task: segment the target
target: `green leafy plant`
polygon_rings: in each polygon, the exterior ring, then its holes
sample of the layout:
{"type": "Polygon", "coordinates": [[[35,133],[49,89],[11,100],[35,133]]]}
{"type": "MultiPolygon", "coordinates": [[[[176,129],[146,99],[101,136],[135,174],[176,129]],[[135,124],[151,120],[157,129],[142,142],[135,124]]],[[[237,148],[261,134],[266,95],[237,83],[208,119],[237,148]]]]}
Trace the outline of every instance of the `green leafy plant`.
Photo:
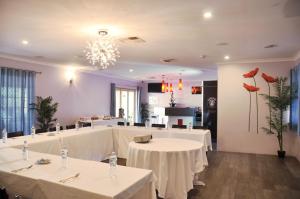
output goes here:
{"type": "Polygon", "coordinates": [[[140,108],[141,120],[144,124],[146,120],[149,119],[149,104],[147,103],[141,103],[141,110],[140,108]]]}
{"type": "Polygon", "coordinates": [[[57,111],[58,105],[59,104],[55,102],[54,104],[53,99],[51,96],[44,98],[37,96],[36,101],[37,102],[30,105],[34,106],[31,108],[35,110],[37,115],[36,116],[37,125],[38,125],[40,129],[47,130],[54,125],[54,122],[58,119],[54,118],[54,116],[57,111]]]}
{"type": "Polygon", "coordinates": [[[287,78],[285,77],[279,77],[275,83],[273,84],[274,88],[274,94],[273,96],[268,94],[261,94],[267,102],[272,111],[270,112],[272,113],[271,117],[267,115],[266,119],[269,121],[270,127],[266,128],[266,127],[261,128],[267,133],[274,134],[277,136],[280,152],[283,152],[283,132],[287,131],[289,125],[285,124],[284,125],[283,116],[284,112],[285,112],[290,104],[291,94],[291,86],[287,85],[287,78]]]}

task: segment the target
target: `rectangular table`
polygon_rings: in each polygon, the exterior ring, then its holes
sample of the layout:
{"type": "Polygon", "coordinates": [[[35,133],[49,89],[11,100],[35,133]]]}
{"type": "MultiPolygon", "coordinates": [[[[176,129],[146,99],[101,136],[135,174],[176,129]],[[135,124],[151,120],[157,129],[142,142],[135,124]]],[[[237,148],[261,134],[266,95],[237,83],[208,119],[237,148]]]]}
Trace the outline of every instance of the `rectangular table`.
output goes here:
{"type": "Polygon", "coordinates": [[[133,137],[137,135],[150,134],[152,134],[153,138],[175,138],[192,140],[197,141],[202,143],[206,149],[208,149],[212,150],[212,148],[211,135],[209,130],[205,130],[197,129],[191,131],[186,129],[162,129],[156,128],[134,127],[130,126],[132,127],[114,127],[113,130],[114,144],[114,148],[120,158],[127,158],[128,148],[129,142],[133,141],[133,137]]]}
{"type": "Polygon", "coordinates": [[[22,160],[22,154],[21,150],[13,148],[4,148],[0,150],[0,184],[6,187],[10,193],[19,193],[26,197],[33,199],[77,199],[81,198],[92,199],[124,199],[128,198],[137,199],[141,198],[148,199],[152,199],[156,198],[153,180],[153,176],[152,171],[127,167],[118,166],[116,178],[109,177],[109,165],[105,163],[68,158],[68,168],[62,168],[61,160],[59,156],[34,152],[29,152],[29,161],[22,160]],[[41,158],[47,158],[51,159],[51,164],[47,165],[36,165],[35,162],[41,158]],[[80,173],[79,177],[66,183],[61,183],[58,181],[74,175],[80,173]],[[33,164],[32,168],[15,173],[10,171],[25,167],[33,164]]]}
{"type": "Polygon", "coordinates": [[[92,128],[91,127],[81,128],[77,131],[76,129],[60,131],[62,132],[53,136],[49,136],[49,133],[36,134],[34,138],[30,135],[7,139],[7,143],[0,142],[0,148],[14,147],[15,148],[22,148],[23,146],[24,140],[27,140],[29,146],[29,150],[37,152],[59,155],[60,154],[61,144],[68,149],[69,155],[70,157],[75,158],[90,160],[100,161],[106,159],[114,150],[112,132],[112,127],[107,127],[100,126],[92,128]]]}

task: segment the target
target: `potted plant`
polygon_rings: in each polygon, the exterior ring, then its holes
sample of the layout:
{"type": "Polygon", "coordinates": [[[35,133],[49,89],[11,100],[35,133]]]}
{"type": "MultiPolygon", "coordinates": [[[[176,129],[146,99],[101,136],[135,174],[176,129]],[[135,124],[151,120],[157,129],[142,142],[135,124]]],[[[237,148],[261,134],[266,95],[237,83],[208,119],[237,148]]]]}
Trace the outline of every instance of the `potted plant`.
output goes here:
{"type": "Polygon", "coordinates": [[[171,93],[170,101],[169,105],[170,103],[170,107],[175,107],[176,103],[175,104],[175,99],[173,91],[171,93]]]}
{"type": "Polygon", "coordinates": [[[58,103],[54,103],[53,100],[54,99],[50,96],[45,98],[38,96],[37,95],[36,102],[37,103],[29,104],[33,106],[32,109],[34,109],[36,111],[37,115],[36,117],[37,123],[40,129],[47,130],[55,124],[53,123],[57,120],[54,116],[56,112],[58,107],[58,103]]]}
{"type": "Polygon", "coordinates": [[[287,78],[285,77],[279,77],[276,82],[275,81],[273,85],[274,87],[274,91],[275,91],[273,96],[268,94],[261,94],[267,102],[271,110],[271,117],[269,116],[266,117],[269,122],[270,127],[267,128],[265,127],[262,128],[265,132],[271,134],[275,134],[277,137],[278,142],[279,146],[278,155],[279,158],[284,158],[285,156],[285,152],[283,148],[283,132],[287,131],[288,127],[288,125],[284,123],[284,113],[287,109],[290,104],[291,94],[291,88],[287,83],[287,78]]]}
{"type": "Polygon", "coordinates": [[[141,103],[141,110],[140,108],[141,120],[144,124],[148,118],[149,120],[149,104],[147,103],[141,103]]]}

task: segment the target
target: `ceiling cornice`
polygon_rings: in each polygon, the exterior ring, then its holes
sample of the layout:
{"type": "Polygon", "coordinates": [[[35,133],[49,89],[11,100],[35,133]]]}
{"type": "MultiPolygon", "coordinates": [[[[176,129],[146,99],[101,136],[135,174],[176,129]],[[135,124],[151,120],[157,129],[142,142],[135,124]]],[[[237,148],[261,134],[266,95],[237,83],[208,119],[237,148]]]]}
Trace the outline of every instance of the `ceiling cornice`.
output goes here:
{"type": "Polygon", "coordinates": [[[300,60],[300,51],[298,51],[295,56],[294,59],[295,61],[300,60]]]}
{"type": "MultiPolygon", "coordinates": [[[[31,64],[35,64],[40,66],[53,67],[57,68],[62,67],[66,67],[66,65],[52,63],[44,61],[38,61],[25,58],[23,58],[16,56],[0,53],[0,58],[8,59],[14,61],[18,61],[27,63],[31,64]]],[[[78,72],[95,75],[107,78],[114,79],[123,80],[133,82],[139,82],[139,80],[135,80],[119,76],[111,75],[103,73],[97,73],[97,71],[84,69],[83,70],[82,68],[78,70],[78,72]]],[[[41,71],[36,71],[39,72],[41,71]]]]}
{"type": "Polygon", "coordinates": [[[217,65],[221,65],[236,64],[245,64],[260,63],[264,63],[281,62],[285,62],[294,61],[296,60],[295,57],[291,57],[289,58],[276,58],[260,59],[250,59],[248,60],[244,59],[246,60],[231,61],[221,62],[217,63],[217,65]]]}

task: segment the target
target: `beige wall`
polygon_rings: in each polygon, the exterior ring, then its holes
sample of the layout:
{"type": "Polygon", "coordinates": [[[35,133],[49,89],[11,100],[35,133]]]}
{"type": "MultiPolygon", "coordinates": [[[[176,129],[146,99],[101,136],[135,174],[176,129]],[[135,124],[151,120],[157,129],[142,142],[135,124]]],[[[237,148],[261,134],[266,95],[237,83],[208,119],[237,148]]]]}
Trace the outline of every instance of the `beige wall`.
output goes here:
{"type": "MultiPolygon", "coordinates": [[[[252,93],[252,113],[251,122],[252,120],[251,132],[248,132],[249,94],[243,87],[243,82],[253,84],[251,79],[246,79],[241,75],[257,67],[261,68],[256,77],[258,86],[260,89],[259,93],[267,93],[268,89],[266,82],[261,77],[261,73],[264,72],[273,76],[284,76],[288,77],[290,69],[295,66],[295,62],[278,62],[276,63],[263,63],[241,64],[230,64],[219,66],[218,75],[218,150],[225,151],[265,154],[276,154],[278,149],[278,145],[276,137],[273,135],[268,135],[260,129],[259,134],[256,133],[256,122],[255,95],[252,93]]],[[[288,155],[295,155],[296,153],[295,142],[297,141],[295,133],[286,133],[284,137],[284,146],[288,155]]],[[[259,128],[267,126],[265,117],[268,113],[268,108],[261,96],[258,97],[259,105],[259,128]]]]}

